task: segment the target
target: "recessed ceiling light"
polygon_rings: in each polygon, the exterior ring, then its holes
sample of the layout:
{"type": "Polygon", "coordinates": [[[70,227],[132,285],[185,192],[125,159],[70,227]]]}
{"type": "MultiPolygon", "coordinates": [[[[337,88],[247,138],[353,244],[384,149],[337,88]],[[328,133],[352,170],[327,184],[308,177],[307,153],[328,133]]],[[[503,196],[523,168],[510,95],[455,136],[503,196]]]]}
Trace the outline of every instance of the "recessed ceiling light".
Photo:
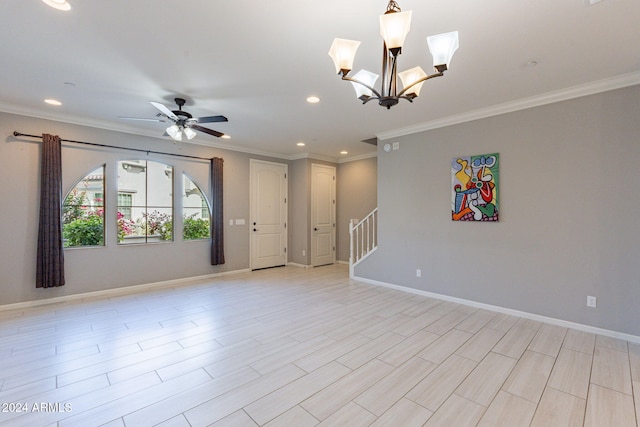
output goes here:
{"type": "Polygon", "coordinates": [[[44,3],[56,9],[64,11],[68,11],[71,9],[71,5],[65,0],[42,0],[44,3]]]}
{"type": "Polygon", "coordinates": [[[321,100],[318,97],[314,96],[310,96],[307,98],[307,102],[310,103],[315,104],[313,103],[317,103],[321,100]]]}
{"type": "Polygon", "coordinates": [[[226,139],[231,139],[231,136],[226,134],[225,134],[221,136],[221,138],[226,139]]]}
{"type": "Polygon", "coordinates": [[[63,104],[59,101],[54,99],[45,99],[44,102],[51,105],[56,106],[60,106],[63,104]]]}
{"type": "Polygon", "coordinates": [[[343,155],[349,154],[348,153],[348,151],[344,150],[339,153],[343,155]]]}
{"type": "Polygon", "coordinates": [[[305,145],[305,143],[303,142],[298,142],[296,145],[299,147],[304,147],[305,145]]]}

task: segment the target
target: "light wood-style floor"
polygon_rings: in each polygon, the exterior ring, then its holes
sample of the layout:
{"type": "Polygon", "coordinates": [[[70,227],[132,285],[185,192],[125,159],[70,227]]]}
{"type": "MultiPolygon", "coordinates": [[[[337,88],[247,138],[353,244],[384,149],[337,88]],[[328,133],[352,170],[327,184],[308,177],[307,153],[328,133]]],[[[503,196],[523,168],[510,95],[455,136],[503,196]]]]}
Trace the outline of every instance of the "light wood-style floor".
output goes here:
{"type": "Polygon", "coordinates": [[[640,411],[640,345],[388,289],[349,281],[346,265],[307,269],[287,267],[228,276],[190,285],[116,297],[63,303],[0,313],[0,425],[5,426],[263,426],[457,426],[576,426],[611,427],[636,426],[640,411]]]}

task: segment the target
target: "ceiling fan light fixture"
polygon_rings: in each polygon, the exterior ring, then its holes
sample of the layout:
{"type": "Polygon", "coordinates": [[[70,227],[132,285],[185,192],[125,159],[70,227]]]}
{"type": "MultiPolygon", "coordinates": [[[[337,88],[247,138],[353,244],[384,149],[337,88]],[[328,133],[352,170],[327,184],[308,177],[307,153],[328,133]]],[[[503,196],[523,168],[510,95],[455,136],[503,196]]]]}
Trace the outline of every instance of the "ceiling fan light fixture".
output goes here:
{"type": "Polygon", "coordinates": [[[166,129],[165,137],[167,134],[175,141],[182,141],[185,136],[189,140],[196,137],[199,131],[217,137],[223,136],[224,134],[215,130],[199,125],[202,123],[208,123],[227,122],[228,118],[222,115],[206,116],[196,118],[190,113],[181,109],[186,101],[182,98],[175,98],[178,109],[173,111],[161,103],[152,101],[149,103],[159,111],[153,119],[130,117],[118,117],[122,119],[151,121],[160,122],[173,122],[166,129]]]}
{"type": "Polygon", "coordinates": [[[189,140],[193,139],[196,135],[196,132],[192,129],[188,127],[185,127],[183,130],[184,135],[186,136],[188,140],[189,140]]]}
{"type": "Polygon", "coordinates": [[[180,127],[176,124],[169,126],[166,130],[166,131],[173,140],[178,141],[182,141],[182,131],[180,127]]]}

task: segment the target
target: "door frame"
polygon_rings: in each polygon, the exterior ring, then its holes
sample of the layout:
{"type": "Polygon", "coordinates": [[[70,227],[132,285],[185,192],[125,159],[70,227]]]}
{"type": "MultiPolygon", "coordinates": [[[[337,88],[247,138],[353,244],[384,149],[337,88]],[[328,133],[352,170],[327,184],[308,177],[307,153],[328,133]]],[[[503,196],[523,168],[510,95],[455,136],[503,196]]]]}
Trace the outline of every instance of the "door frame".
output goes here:
{"type": "MultiPolygon", "coordinates": [[[[254,270],[254,255],[253,251],[254,239],[253,231],[254,213],[254,187],[255,183],[254,174],[254,164],[263,164],[272,165],[280,167],[284,167],[285,180],[285,184],[284,188],[285,192],[285,200],[282,202],[281,207],[284,211],[285,215],[284,226],[284,239],[286,243],[284,250],[284,265],[288,264],[288,253],[287,249],[288,245],[288,163],[274,162],[256,159],[250,159],[249,184],[250,189],[249,200],[249,244],[249,269],[254,270]]],[[[270,268],[268,267],[257,267],[260,268],[270,268]]]]}
{"type": "Polygon", "coordinates": [[[311,235],[310,242],[310,263],[312,267],[335,264],[336,260],[336,214],[337,196],[336,192],[337,182],[337,166],[318,163],[311,163],[311,175],[310,226],[310,231],[311,235]],[[331,237],[331,245],[332,259],[330,263],[326,263],[316,264],[316,243],[315,239],[317,238],[315,231],[316,224],[315,201],[316,200],[314,192],[315,188],[314,182],[315,178],[315,169],[319,167],[322,168],[331,169],[333,177],[331,195],[332,200],[331,213],[332,220],[331,237]]]}

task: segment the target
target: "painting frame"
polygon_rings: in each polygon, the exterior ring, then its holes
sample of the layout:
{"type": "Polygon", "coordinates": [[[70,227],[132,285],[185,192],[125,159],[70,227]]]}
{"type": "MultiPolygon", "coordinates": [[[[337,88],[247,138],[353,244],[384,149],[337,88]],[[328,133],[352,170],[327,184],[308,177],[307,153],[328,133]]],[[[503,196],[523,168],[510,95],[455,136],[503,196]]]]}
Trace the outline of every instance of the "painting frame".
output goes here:
{"type": "Polygon", "coordinates": [[[451,162],[451,205],[452,221],[459,222],[499,222],[499,217],[500,157],[499,153],[484,154],[454,157],[451,162]]]}

